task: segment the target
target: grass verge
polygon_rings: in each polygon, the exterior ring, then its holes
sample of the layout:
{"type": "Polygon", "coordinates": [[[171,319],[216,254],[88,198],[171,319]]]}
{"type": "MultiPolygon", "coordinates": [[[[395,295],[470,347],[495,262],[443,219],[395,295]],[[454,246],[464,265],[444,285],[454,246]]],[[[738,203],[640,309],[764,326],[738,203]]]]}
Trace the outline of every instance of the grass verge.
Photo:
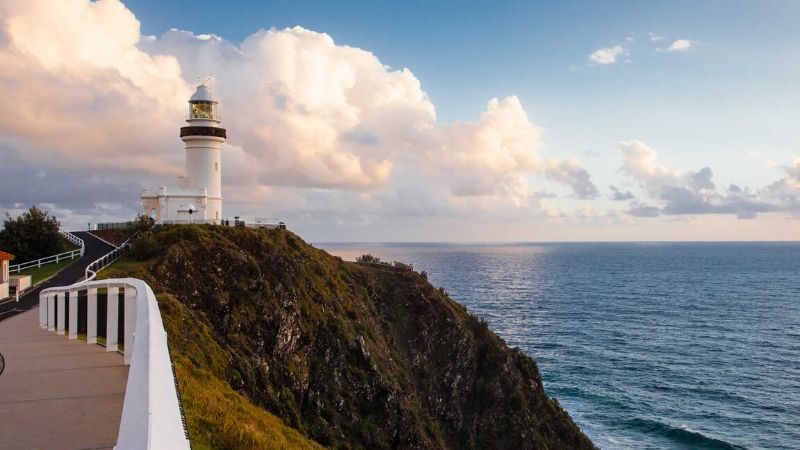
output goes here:
{"type": "Polygon", "coordinates": [[[31,283],[35,285],[37,283],[51,277],[65,268],[80,259],[76,257],[76,258],[64,260],[57,263],[52,263],[44,265],[41,267],[36,267],[27,269],[20,272],[20,275],[31,275],[31,283]]]}

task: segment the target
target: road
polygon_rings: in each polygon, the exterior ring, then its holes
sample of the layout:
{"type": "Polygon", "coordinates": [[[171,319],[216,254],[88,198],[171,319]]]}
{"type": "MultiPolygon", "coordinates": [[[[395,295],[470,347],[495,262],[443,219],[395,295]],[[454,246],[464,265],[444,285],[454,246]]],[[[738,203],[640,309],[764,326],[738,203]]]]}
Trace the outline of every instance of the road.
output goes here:
{"type": "Polygon", "coordinates": [[[114,249],[114,247],[100,240],[88,232],[74,232],[72,233],[84,241],[85,249],[84,255],[77,261],[70,265],[48,280],[31,289],[21,296],[18,303],[12,300],[0,304],[0,321],[29,310],[39,305],[39,292],[48,287],[69,285],[81,280],[84,275],[86,267],[91,263],[114,249]]]}

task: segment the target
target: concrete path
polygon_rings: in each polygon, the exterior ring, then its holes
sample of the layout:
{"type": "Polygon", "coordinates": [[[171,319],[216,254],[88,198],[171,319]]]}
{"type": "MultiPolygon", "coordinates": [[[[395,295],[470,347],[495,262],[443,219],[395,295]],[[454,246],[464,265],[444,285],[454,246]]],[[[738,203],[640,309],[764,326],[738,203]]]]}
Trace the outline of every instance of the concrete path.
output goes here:
{"type": "Polygon", "coordinates": [[[86,248],[85,255],[47,282],[30,291],[18,302],[0,304],[0,350],[6,366],[0,375],[0,450],[57,449],[111,449],[115,444],[118,432],[128,372],[120,353],[106,351],[105,347],[93,345],[40,329],[38,323],[38,295],[40,290],[47,287],[68,285],[80,280],[86,266],[114,248],[85,232],[75,234],[85,241],[86,248]]]}
{"type": "Polygon", "coordinates": [[[0,350],[5,360],[5,369],[0,376],[0,449],[89,449],[112,448],[116,441],[121,416],[128,371],[121,354],[107,351],[104,346],[92,345],[41,329],[38,325],[38,310],[36,308],[0,322],[0,350]]]}
{"type": "Polygon", "coordinates": [[[72,232],[78,237],[84,240],[85,250],[84,255],[77,261],[67,267],[50,279],[28,291],[21,297],[18,303],[12,300],[6,301],[0,303],[0,321],[38,306],[39,302],[39,292],[43,289],[56,286],[63,286],[75,283],[83,277],[86,267],[97,259],[113,250],[114,247],[106,243],[87,232],[72,232]]]}

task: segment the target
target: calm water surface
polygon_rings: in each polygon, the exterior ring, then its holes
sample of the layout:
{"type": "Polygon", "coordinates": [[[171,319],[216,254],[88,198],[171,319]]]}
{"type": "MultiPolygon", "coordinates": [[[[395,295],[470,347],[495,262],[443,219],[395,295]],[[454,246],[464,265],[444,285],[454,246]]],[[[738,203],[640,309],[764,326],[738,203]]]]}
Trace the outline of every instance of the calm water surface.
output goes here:
{"type": "Polygon", "coordinates": [[[519,346],[538,361],[548,394],[557,398],[586,433],[603,449],[663,449],[800,448],[800,243],[579,243],[571,244],[452,245],[446,244],[320,244],[324,248],[349,260],[367,252],[386,260],[401,260],[428,272],[431,283],[445,288],[513,346],[519,346]]]}

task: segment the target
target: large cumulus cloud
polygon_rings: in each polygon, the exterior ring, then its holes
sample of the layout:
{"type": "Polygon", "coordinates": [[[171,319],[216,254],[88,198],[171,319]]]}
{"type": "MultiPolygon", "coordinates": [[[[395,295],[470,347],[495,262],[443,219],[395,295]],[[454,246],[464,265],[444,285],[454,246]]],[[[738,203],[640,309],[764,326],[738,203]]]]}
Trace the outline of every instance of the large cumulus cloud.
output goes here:
{"type": "MultiPolygon", "coordinates": [[[[329,35],[297,27],[280,30],[263,28],[237,44],[213,35],[196,35],[187,31],[171,30],[160,36],[141,36],[138,19],[118,0],[6,0],[0,6],[0,111],[5,119],[0,124],[4,143],[16,150],[23,161],[41,166],[93,170],[138,176],[147,180],[182,174],[183,150],[176,131],[185,116],[186,102],[198,77],[211,73],[216,92],[223,98],[222,118],[230,133],[224,151],[224,173],[228,200],[243,202],[267,197],[278,188],[317,188],[370,193],[387,186],[409,191],[402,183],[428,186],[432,197],[465,205],[479,197],[509,200],[502,204],[537,206],[538,193],[530,184],[531,177],[541,173],[539,128],[530,120],[517,97],[490,100],[478,122],[438,124],[434,107],[417,78],[409,69],[392,69],[367,50],[336,44],[329,35]]],[[[574,187],[587,181],[588,173],[568,162],[569,172],[551,178],[574,187]]]]}

